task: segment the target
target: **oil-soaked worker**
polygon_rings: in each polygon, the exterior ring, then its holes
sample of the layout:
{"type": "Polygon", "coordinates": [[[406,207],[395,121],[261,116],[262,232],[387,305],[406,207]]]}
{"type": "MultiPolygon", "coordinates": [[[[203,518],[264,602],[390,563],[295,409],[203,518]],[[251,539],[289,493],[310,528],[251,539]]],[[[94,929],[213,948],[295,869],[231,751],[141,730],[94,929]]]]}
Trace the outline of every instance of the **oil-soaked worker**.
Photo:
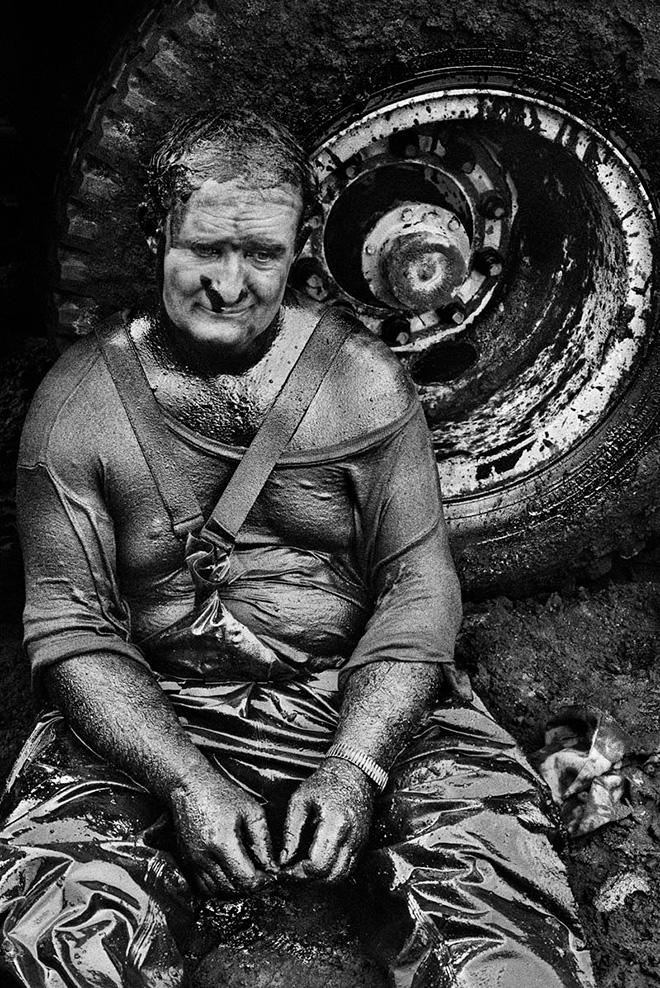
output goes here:
{"type": "Polygon", "coordinates": [[[373,896],[392,985],[569,988],[593,984],[563,866],[550,843],[554,834],[544,787],[514,743],[466,688],[452,661],[461,603],[442,515],[436,466],[416,390],[388,348],[341,309],[328,310],[287,290],[287,276],[315,213],[315,182],[303,151],[285,130],[254,117],[205,112],[173,128],[152,159],[142,217],[158,265],[157,303],[111,320],[62,356],[36,395],[23,435],[18,496],[27,590],[24,631],[35,683],[57,708],[38,724],[9,779],[1,821],[2,968],[28,987],[184,985],[184,953],[195,897],[257,894],[271,882],[290,880],[337,883],[354,874],[373,896]]]}

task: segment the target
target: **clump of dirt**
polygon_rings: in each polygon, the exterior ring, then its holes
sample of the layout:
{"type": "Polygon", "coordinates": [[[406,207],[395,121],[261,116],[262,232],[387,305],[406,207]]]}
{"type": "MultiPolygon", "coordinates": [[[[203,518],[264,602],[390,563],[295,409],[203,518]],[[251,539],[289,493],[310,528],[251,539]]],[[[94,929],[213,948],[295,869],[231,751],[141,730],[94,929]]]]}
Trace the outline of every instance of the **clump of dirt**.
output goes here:
{"type": "Polygon", "coordinates": [[[563,704],[588,704],[610,712],[622,727],[635,738],[660,730],[660,585],[654,581],[615,583],[594,591],[583,586],[563,595],[558,593],[517,601],[502,597],[468,606],[457,652],[470,673],[475,690],[485,698],[495,716],[529,752],[543,745],[543,724],[563,704]]]}
{"type": "Polygon", "coordinates": [[[570,593],[514,601],[502,597],[468,607],[458,653],[471,673],[473,683],[498,719],[529,753],[542,746],[545,720],[563,705],[581,704],[610,713],[632,737],[637,758],[629,758],[622,772],[630,815],[625,819],[567,843],[567,863],[572,887],[578,902],[593,960],[599,988],[647,988],[660,982],[660,778],[655,777],[659,762],[647,755],[658,750],[660,726],[660,578],[653,559],[640,559],[629,582],[610,583],[599,589],[580,587],[570,593]]]}
{"type": "Polygon", "coordinates": [[[356,934],[347,920],[346,892],[311,887],[291,887],[286,890],[279,888],[258,898],[235,903],[207,902],[200,913],[195,938],[189,952],[191,963],[203,957],[194,971],[193,988],[213,988],[225,984],[237,988],[344,988],[385,988],[385,978],[381,971],[365,954],[356,934]]]}

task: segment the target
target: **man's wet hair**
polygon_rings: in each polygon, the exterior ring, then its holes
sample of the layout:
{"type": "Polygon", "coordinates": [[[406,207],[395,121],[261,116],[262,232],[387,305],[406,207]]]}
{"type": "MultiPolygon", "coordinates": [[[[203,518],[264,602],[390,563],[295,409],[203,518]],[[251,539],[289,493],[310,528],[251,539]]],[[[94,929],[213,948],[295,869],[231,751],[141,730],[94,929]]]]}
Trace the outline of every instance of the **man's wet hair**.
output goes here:
{"type": "Polygon", "coordinates": [[[260,117],[251,112],[229,113],[213,109],[205,109],[176,123],[158,145],[148,166],[144,200],[138,211],[139,220],[147,237],[159,237],[164,231],[165,219],[172,210],[184,205],[193,193],[207,180],[227,181],[233,178],[242,178],[255,187],[267,189],[289,184],[299,191],[303,206],[301,226],[316,213],[318,206],[318,182],[302,145],[283,125],[260,117]]]}

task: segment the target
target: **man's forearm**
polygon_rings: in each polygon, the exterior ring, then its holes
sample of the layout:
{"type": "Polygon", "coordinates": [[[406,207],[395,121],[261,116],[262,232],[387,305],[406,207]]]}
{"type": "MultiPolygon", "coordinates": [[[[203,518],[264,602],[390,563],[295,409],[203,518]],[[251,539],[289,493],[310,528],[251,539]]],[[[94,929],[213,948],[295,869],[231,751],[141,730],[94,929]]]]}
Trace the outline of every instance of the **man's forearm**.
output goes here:
{"type": "Polygon", "coordinates": [[[149,671],[131,660],[113,653],[100,653],[68,660],[53,667],[47,674],[47,686],[51,697],[83,740],[99,754],[143,785],[166,803],[174,789],[185,785],[189,777],[201,771],[212,771],[210,764],[190,740],[180,724],[168,699],[149,671]]]}
{"type": "Polygon", "coordinates": [[[429,710],[443,680],[443,665],[428,663],[411,663],[382,661],[359,668],[351,675],[345,689],[335,741],[346,744],[366,754],[387,770],[398,753],[409,739],[420,720],[429,710]]]}

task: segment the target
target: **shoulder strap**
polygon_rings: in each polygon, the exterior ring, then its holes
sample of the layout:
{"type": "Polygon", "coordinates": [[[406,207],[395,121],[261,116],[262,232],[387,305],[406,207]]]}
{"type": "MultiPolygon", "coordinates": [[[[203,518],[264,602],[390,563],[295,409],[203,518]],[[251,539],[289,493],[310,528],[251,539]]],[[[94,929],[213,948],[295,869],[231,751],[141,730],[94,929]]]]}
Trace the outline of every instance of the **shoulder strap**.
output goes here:
{"type": "Polygon", "coordinates": [[[176,466],[171,457],[171,437],[160,408],[152,391],[132,340],[121,316],[107,321],[95,331],[99,347],[161,499],[170,517],[173,529],[177,538],[185,538],[188,533],[197,531],[205,524],[201,508],[187,478],[176,466]]]}
{"type": "Polygon", "coordinates": [[[223,551],[231,551],[238,533],[274,466],[291,439],[352,328],[344,313],[336,309],[327,309],[316,324],[294,362],[279,393],[205,525],[201,509],[188,480],[173,461],[170,454],[171,437],[123,319],[116,320],[95,331],[100,349],[161,498],[170,516],[174,532],[180,539],[194,531],[223,551]]]}
{"type": "Polygon", "coordinates": [[[221,550],[231,551],[238,533],[277,461],[285,450],[352,328],[350,320],[339,309],[327,309],[320,319],[298,358],[291,368],[283,386],[262,423],[257,433],[227,485],[200,535],[221,550]]]}

